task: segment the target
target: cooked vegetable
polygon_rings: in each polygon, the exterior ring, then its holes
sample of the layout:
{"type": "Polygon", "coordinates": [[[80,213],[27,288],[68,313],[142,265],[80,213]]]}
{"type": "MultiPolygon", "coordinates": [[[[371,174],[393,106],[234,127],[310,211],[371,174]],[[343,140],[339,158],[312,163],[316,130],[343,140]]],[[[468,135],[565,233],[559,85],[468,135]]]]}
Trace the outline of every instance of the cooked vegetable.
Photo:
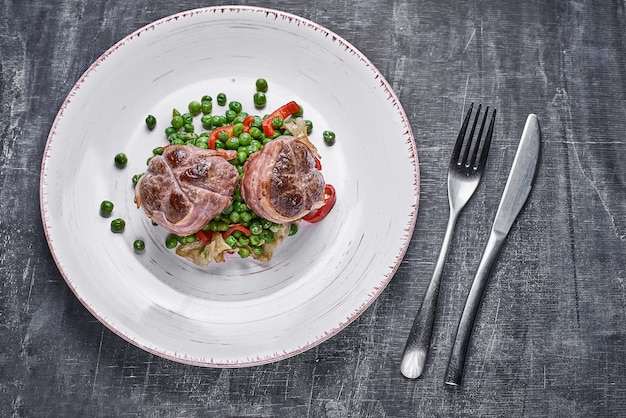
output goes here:
{"type": "Polygon", "coordinates": [[[171,124],[173,128],[177,130],[183,127],[184,123],[185,123],[181,115],[176,115],[172,117],[171,124]]]}
{"type": "Polygon", "coordinates": [[[242,105],[240,102],[236,101],[231,101],[229,104],[229,109],[237,114],[239,114],[242,110],[242,105]]]}
{"type": "Polygon", "coordinates": [[[257,109],[261,109],[264,108],[267,102],[267,98],[265,94],[262,92],[256,92],[253,96],[253,100],[254,104],[257,109]]]}
{"type": "MultiPolygon", "coordinates": [[[[241,102],[234,100],[228,102],[226,94],[222,92],[215,97],[218,105],[227,107],[221,115],[213,114],[213,97],[206,95],[199,100],[190,101],[187,105],[189,112],[182,114],[176,109],[172,110],[171,125],[164,130],[169,145],[155,148],[149,160],[168,155],[166,151],[170,145],[178,145],[192,146],[235,155],[226,159],[236,168],[240,178],[244,176],[244,167],[252,156],[278,137],[286,135],[289,141],[296,140],[306,145],[313,155],[317,169],[321,169],[318,152],[308,138],[313,123],[302,119],[303,109],[293,100],[264,117],[250,115],[244,111],[241,102]],[[199,120],[204,131],[197,132],[194,123],[199,120]]],[[[165,239],[165,247],[176,250],[176,254],[187,259],[200,266],[205,266],[214,261],[222,262],[226,253],[237,253],[242,258],[252,257],[263,262],[269,261],[274,251],[284,238],[297,233],[299,219],[272,222],[256,213],[243,200],[239,187],[236,187],[231,204],[194,233],[182,236],[172,234],[165,239]]],[[[305,217],[311,222],[317,222],[325,217],[334,204],[335,196],[324,189],[324,205],[305,217]]],[[[258,79],[256,83],[257,90],[253,97],[254,107],[260,109],[267,104],[266,92],[268,88],[266,79],[258,79]]],[[[137,184],[143,173],[133,177],[133,183],[137,184]]]]}
{"type": "Polygon", "coordinates": [[[125,222],[122,218],[117,218],[111,221],[110,230],[115,233],[120,233],[124,231],[125,227],[125,222]]]}
{"type": "Polygon", "coordinates": [[[264,78],[260,78],[256,80],[255,85],[258,92],[263,92],[263,93],[267,92],[268,88],[268,84],[266,80],[264,78]]]}
{"type": "Polygon", "coordinates": [[[202,110],[202,104],[198,101],[193,100],[195,101],[191,101],[188,105],[188,109],[191,115],[195,116],[199,115],[202,110]]]}
{"type": "Polygon", "coordinates": [[[325,144],[330,146],[334,145],[336,137],[335,133],[332,131],[327,130],[323,132],[323,139],[325,143],[325,144]]]}
{"type": "Polygon", "coordinates": [[[143,240],[138,240],[135,240],[133,244],[133,247],[136,252],[141,252],[145,250],[145,244],[143,240]]]}
{"type": "Polygon", "coordinates": [[[171,235],[166,238],[166,243],[165,241],[166,248],[171,249],[173,249],[177,247],[179,243],[178,244],[178,240],[176,236],[171,235]]]}
{"type": "Polygon", "coordinates": [[[302,219],[310,223],[316,223],[320,221],[326,217],[334,206],[336,202],[336,192],[334,187],[329,184],[325,185],[323,200],[323,206],[309,214],[303,217],[302,219]]]}
{"type": "Polygon", "coordinates": [[[148,115],[146,118],[146,124],[148,128],[148,129],[153,130],[156,125],[156,120],[155,116],[151,115],[148,115]]]}
{"type": "Polygon", "coordinates": [[[119,168],[123,168],[127,165],[128,159],[125,153],[119,153],[115,155],[114,159],[115,165],[119,168]]]}
{"type": "Polygon", "coordinates": [[[300,109],[300,107],[295,101],[291,101],[276,110],[272,113],[263,121],[262,125],[264,133],[268,137],[273,137],[275,134],[275,130],[281,127],[284,120],[289,117],[300,109]],[[279,119],[281,120],[280,127],[275,125],[279,123],[274,121],[279,119]]]}
{"type": "Polygon", "coordinates": [[[114,208],[114,204],[111,201],[105,200],[101,202],[100,209],[101,215],[107,217],[111,214],[114,208]]]}

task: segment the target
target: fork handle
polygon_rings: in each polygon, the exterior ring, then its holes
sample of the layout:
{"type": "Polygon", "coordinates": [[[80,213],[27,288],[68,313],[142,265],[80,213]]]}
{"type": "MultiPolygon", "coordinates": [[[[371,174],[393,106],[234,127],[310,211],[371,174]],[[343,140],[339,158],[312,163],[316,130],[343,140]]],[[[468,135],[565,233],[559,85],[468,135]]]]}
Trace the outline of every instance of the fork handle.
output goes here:
{"type": "Polygon", "coordinates": [[[467,299],[458,327],[453,347],[451,353],[445,377],[445,384],[453,386],[457,386],[461,383],[467,352],[475,320],[490,273],[504,242],[505,235],[496,233],[492,230],[478,268],[467,299]]]}
{"type": "Polygon", "coordinates": [[[420,376],[424,367],[427,354],[429,349],[441,282],[443,270],[458,216],[458,211],[451,211],[442,245],[430,283],[419,310],[415,318],[404,349],[401,365],[401,371],[404,376],[408,378],[416,378],[420,376]]]}

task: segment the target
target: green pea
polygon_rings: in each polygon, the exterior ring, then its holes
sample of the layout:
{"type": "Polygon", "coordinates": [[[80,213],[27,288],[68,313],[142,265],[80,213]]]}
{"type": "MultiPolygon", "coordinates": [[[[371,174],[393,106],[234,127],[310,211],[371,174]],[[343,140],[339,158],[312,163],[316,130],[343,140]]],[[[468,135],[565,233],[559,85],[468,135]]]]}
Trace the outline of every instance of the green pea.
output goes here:
{"type": "Polygon", "coordinates": [[[247,246],[250,242],[249,238],[247,236],[243,235],[242,236],[238,238],[238,241],[239,245],[243,246],[247,246]]]}
{"type": "Polygon", "coordinates": [[[115,218],[117,219],[112,220],[110,226],[111,231],[115,233],[120,233],[124,231],[125,227],[125,222],[124,220],[120,218],[115,218]]]}
{"type": "Polygon", "coordinates": [[[178,240],[176,236],[172,235],[171,235],[167,237],[165,242],[166,248],[171,249],[176,248],[178,244],[178,240]]]}
{"type": "Polygon", "coordinates": [[[168,138],[177,131],[173,126],[169,126],[169,127],[165,129],[165,134],[168,138]]]}
{"type": "Polygon", "coordinates": [[[260,78],[256,80],[255,84],[257,91],[266,93],[268,89],[268,84],[266,80],[264,78],[260,78]]]}
{"type": "Polygon", "coordinates": [[[284,122],[283,118],[277,117],[271,121],[272,125],[275,129],[278,129],[282,127],[284,123],[284,122]]]}
{"type": "Polygon", "coordinates": [[[292,236],[296,234],[298,230],[298,228],[297,224],[293,223],[290,225],[290,229],[288,233],[288,236],[292,236]]]}
{"type": "Polygon", "coordinates": [[[246,211],[244,212],[240,212],[240,222],[243,223],[248,223],[252,220],[253,216],[251,212],[246,211]]]}
{"type": "Polygon", "coordinates": [[[143,252],[145,249],[145,244],[143,240],[138,240],[135,240],[133,244],[133,247],[136,252],[143,252]]]}
{"type": "Polygon", "coordinates": [[[204,128],[209,130],[213,128],[213,119],[212,115],[203,115],[200,120],[204,128]]]}
{"type": "Polygon", "coordinates": [[[102,216],[107,217],[111,214],[114,208],[114,204],[111,201],[105,200],[103,202],[102,200],[100,207],[100,211],[102,216]]]}
{"type": "Polygon", "coordinates": [[[229,235],[225,240],[226,244],[233,248],[237,247],[238,243],[237,239],[232,235],[229,235]]]}
{"type": "Polygon", "coordinates": [[[307,134],[309,134],[311,133],[313,129],[313,125],[312,121],[308,120],[305,120],[305,124],[307,129],[307,134]]]}
{"type": "Polygon", "coordinates": [[[181,113],[175,108],[173,108],[172,113],[172,117],[179,116],[181,116],[181,113]]]}
{"type": "Polygon", "coordinates": [[[240,102],[236,101],[231,101],[229,104],[229,109],[237,113],[237,114],[241,112],[242,110],[242,105],[240,102]]]}
{"type": "Polygon", "coordinates": [[[262,129],[263,119],[263,117],[256,115],[258,116],[254,116],[254,118],[250,126],[253,127],[260,129],[262,129]]]}
{"type": "Polygon", "coordinates": [[[177,115],[173,117],[171,121],[171,124],[174,129],[178,130],[183,127],[184,123],[185,123],[184,120],[181,115],[177,115]]]}
{"type": "Polygon", "coordinates": [[[155,125],[156,127],[156,121],[157,123],[155,116],[151,115],[148,115],[145,121],[148,128],[150,130],[154,129],[155,125]]]}
{"type": "MultiPolygon", "coordinates": [[[[236,224],[240,222],[240,213],[235,211],[233,211],[229,216],[230,221],[234,224],[236,224]]],[[[235,232],[237,232],[236,230],[235,232]]]]}
{"type": "Polygon", "coordinates": [[[254,221],[250,224],[249,229],[252,235],[260,235],[263,230],[263,228],[261,222],[257,221],[254,221]]]}
{"type": "Polygon", "coordinates": [[[125,153],[119,153],[115,155],[114,159],[115,165],[119,168],[123,168],[127,165],[128,159],[125,153]]]}
{"type": "Polygon", "coordinates": [[[190,113],[194,116],[197,116],[202,110],[202,105],[200,102],[193,100],[195,101],[191,101],[188,105],[188,109],[190,113]]]}
{"type": "Polygon", "coordinates": [[[302,117],[304,113],[303,107],[300,104],[299,110],[292,114],[292,116],[293,118],[302,117]]]}
{"type": "Polygon", "coordinates": [[[201,105],[201,109],[202,113],[206,115],[211,113],[213,105],[211,101],[202,101],[201,105]]]}
{"type": "Polygon", "coordinates": [[[217,231],[220,232],[224,232],[228,230],[229,226],[228,222],[220,221],[217,223],[217,231]]]}
{"type": "Polygon", "coordinates": [[[139,180],[143,175],[143,173],[139,174],[135,174],[132,178],[132,182],[133,186],[137,186],[136,185],[139,180]]]}
{"type": "Polygon", "coordinates": [[[212,102],[213,98],[209,95],[205,95],[201,98],[201,102],[212,102]]]}
{"type": "Polygon", "coordinates": [[[237,113],[235,111],[228,109],[230,110],[225,111],[225,117],[227,121],[232,123],[235,119],[237,117],[237,113]]]}
{"type": "Polygon", "coordinates": [[[180,116],[182,117],[185,124],[194,122],[193,121],[193,115],[190,113],[185,113],[180,116]]]}
{"type": "Polygon", "coordinates": [[[229,138],[228,139],[225,143],[226,144],[226,148],[232,150],[237,150],[239,147],[239,138],[234,136],[229,138]]]}
{"type": "Polygon", "coordinates": [[[253,126],[251,126],[249,132],[250,136],[254,139],[260,140],[263,136],[263,131],[257,127],[253,126]]]}
{"type": "Polygon", "coordinates": [[[228,132],[221,130],[223,131],[219,131],[217,135],[217,139],[224,142],[228,141],[228,140],[230,137],[228,133],[228,132]]]}
{"type": "Polygon", "coordinates": [[[276,233],[281,229],[281,225],[279,224],[272,224],[269,228],[269,230],[275,233],[276,233]]]}
{"type": "Polygon", "coordinates": [[[226,105],[227,99],[227,97],[225,93],[219,93],[217,96],[217,101],[218,105],[222,106],[226,105]]]}
{"type": "Polygon", "coordinates": [[[152,150],[153,155],[162,155],[164,151],[162,147],[157,147],[152,150]]]}
{"type": "Polygon", "coordinates": [[[244,164],[248,158],[248,154],[244,151],[239,151],[238,154],[237,159],[240,164],[244,164]]]}
{"type": "Polygon", "coordinates": [[[183,127],[185,132],[194,132],[195,129],[193,124],[189,123],[185,123],[183,127]]]}
{"type": "Polygon", "coordinates": [[[243,123],[237,123],[233,125],[233,135],[236,136],[240,136],[244,131],[244,127],[243,123]]]}
{"type": "Polygon", "coordinates": [[[216,127],[220,127],[224,125],[221,122],[221,116],[219,115],[213,115],[212,118],[212,125],[216,127]]]}
{"type": "Polygon", "coordinates": [[[257,109],[261,109],[265,107],[267,102],[267,99],[265,93],[261,92],[255,92],[253,96],[253,100],[254,104],[257,109]]]}
{"type": "Polygon", "coordinates": [[[261,244],[261,237],[260,239],[259,235],[250,235],[249,239],[250,241],[250,245],[255,246],[257,246],[261,244]]]}
{"type": "Polygon", "coordinates": [[[225,209],[222,213],[222,214],[227,216],[231,214],[229,213],[232,213],[234,209],[234,205],[232,203],[230,206],[225,209]]]}
{"type": "Polygon", "coordinates": [[[239,139],[241,147],[242,146],[246,146],[250,145],[252,141],[252,137],[250,133],[244,132],[239,135],[239,139]]]}
{"type": "Polygon", "coordinates": [[[240,257],[242,258],[246,258],[250,256],[250,250],[246,247],[241,247],[238,252],[240,257]]]}
{"type": "Polygon", "coordinates": [[[268,230],[263,230],[261,234],[261,237],[265,243],[270,243],[274,242],[275,238],[274,234],[272,231],[268,230]]]}
{"type": "Polygon", "coordinates": [[[335,143],[336,134],[332,131],[326,130],[323,133],[323,139],[326,145],[331,146],[335,143]]]}
{"type": "Polygon", "coordinates": [[[263,247],[259,246],[252,246],[251,249],[252,253],[253,253],[258,256],[259,256],[263,255],[264,251],[263,247]]]}

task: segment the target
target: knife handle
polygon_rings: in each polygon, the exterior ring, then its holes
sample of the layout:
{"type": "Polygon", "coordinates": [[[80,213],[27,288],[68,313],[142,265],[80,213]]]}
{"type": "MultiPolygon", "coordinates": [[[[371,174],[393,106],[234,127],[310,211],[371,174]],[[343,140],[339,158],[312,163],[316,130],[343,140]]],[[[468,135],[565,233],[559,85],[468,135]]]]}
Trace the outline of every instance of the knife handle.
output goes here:
{"type": "Polygon", "coordinates": [[[457,386],[461,383],[467,351],[475,320],[490,273],[504,242],[505,235],[496,233],[493,230],[489,238],[473,282],[459,323],[453,347],[451,353],[445,377],[445,384],[453,386],[457,386]]]}

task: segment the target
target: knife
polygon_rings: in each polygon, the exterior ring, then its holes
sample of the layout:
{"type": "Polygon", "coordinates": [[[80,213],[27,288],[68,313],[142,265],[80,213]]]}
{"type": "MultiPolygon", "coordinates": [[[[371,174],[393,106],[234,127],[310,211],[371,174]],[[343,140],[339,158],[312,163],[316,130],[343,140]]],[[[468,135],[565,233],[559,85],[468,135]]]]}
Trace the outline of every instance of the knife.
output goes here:
{"type": "Polygon", "coordinates": [[[454,386],[460,386],[468,347],[477,312],[493,265],[503,245],[513,223],[524,205],[531,190],[537,166],[540,148],[540,128],[536,114],[530,114],[527,119],[505,188],[497,211],[488,241],[474,279],[458,326],[445,377],[445,383],[454,386]]]}

